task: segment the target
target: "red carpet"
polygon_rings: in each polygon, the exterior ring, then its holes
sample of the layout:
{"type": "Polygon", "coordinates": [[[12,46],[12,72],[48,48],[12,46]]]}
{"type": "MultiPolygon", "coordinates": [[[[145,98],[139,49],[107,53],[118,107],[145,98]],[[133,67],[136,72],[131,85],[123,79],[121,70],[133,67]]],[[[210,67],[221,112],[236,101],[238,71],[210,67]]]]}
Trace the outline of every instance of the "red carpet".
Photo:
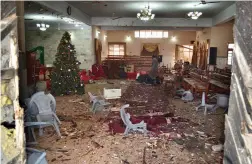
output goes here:
{"type": "MultiPolygon", "coordinates": [[[[188,123],[189,121],[188,119],[184,119],[179,117],[166,117],[169,116],[173,116],[173,114],[169,113],[168,114],[153,116],[139,116],[137,117],[131,116],[131,122],[134,124],[144,121],[146,123],[147,123],[147,130],[153,132],[157,134],[173,132],[179,133],[179,129],[178,128],[180,123],[188,123]]],[[[109,131],[113,133],[123,133],[125,129],[125,126],[122,121],[121,118],[117,118],[117,119],[110,120],[109,125],[109,131]]]]}

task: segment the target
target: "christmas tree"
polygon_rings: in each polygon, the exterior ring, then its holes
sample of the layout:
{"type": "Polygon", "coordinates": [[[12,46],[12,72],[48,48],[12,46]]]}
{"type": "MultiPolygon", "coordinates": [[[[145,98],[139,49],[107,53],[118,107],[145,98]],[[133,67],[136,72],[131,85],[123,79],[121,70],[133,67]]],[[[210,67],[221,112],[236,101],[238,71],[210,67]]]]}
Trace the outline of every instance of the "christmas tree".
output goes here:
{"type": "Polygon", "coordinates": [[[58,95],[67,95],[73,93],[84,94],[84,85],[82,81],[80,79],[79,72],[79,68],[80,62],[77,60],[76,56],[76,52],[74,47],[75,46],[71,44],[71,37],[69,33],[65,32],[58,46],[57,51],[56,58],[54,64],[54,69],[51,74],[51,90],[53,94],[58,95]]]}

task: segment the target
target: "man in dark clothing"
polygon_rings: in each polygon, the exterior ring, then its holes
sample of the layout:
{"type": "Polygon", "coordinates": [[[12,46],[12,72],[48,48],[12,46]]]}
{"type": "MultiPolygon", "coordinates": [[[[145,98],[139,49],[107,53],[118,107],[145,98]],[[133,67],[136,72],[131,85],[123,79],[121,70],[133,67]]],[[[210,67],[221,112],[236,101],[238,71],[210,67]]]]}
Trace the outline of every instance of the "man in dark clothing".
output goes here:
{"type": "Polygon", "coordinates": [[[140,83],[144,83],[142,82],[149,84],[160,84],[160,80],[158,80],[158,67],[159,63],[156,55],[153,55],[152,58],[152,66],[150,72],[148,74],[139,76],[140,77],[136,80],[139,81],[140,83]]]}
{"type": "Polygon", "coordinates": [[[152,57],[152,65],[151,69],[149,73],[149,75],[154,81],[158,75],[158,67],[159,61],[158,63],[157,57],[158,56],[154,55],[152,57]]]}

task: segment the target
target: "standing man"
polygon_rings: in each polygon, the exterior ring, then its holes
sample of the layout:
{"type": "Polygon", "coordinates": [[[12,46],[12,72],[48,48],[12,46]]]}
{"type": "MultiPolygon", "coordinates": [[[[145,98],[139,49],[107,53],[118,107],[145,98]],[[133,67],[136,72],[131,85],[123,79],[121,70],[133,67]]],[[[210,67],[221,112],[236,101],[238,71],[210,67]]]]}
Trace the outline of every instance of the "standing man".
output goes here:
{"type": "Polygon", "coordinates": [[[158,75],[158,67],[159,63],[156,55],[153,55],[152,58],[152,65],[151,69],[149,73],[149,77],[148,81],[149,81],[149,79],[152,84],[156,84],[156,79],[158,75]]]}

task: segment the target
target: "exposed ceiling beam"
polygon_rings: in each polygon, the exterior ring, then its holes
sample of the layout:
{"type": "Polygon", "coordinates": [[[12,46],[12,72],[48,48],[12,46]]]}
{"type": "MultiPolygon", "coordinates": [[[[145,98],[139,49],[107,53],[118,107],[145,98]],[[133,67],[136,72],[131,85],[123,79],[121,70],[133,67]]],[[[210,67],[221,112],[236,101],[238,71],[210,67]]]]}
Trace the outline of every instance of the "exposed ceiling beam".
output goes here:
{"type": "Polygon", "coordinates": [[[155,18],[154,20],[146,22],[141,21],[136,18],[122,18],[114,20],[111,19],[111,17],[92,17],[91,19],[92,25],[99,26],[124,26],[143,27],[149,27],[147,26],[156,27],[211,27],[212,25],[212,18],[199,18],[198,20],[194,20],[183,18],[155,18]]]}
{"type": "Polygon", "coordinates": [[[234,19],[236,12],[236,4],[234,4],[230,6],[221,12],[219,13],[214,17],[213,18],[213,26],[216,25],[227,22],[233,19],[234,19]]]}
{"type": "Polygon", "coordinates": [[[88,25],[91,25],[91,18],[89,16],[78,9],[74,7],[73,6],[68,4],[67,2],[59,1],[37,1],[37,3],[38,3],[54,10],[55,10],[60,13],[71,18],[75,19],[84,23],[88,25]],[[72,7],[71,8],[71,15],[68,15],[67,10],[68,6],[72,7]]]}
{"type": "Polygon", "coordinates": [[[112,26],[101,26],[101,29],[104,30],[108,31],[111,30],[128,30],[126,31],[135,30],[167,30],[171,31],[175,30],[186,31],[196,31],[203,30],[203,28],[199,27],[175,27],[177,28],[173,27],[155,27],[151,26],[147,27],[148,26],[144,27],[126,26],[122,27],[122,26],[120,27],[116,26],[118,27],[112,26]]]}

